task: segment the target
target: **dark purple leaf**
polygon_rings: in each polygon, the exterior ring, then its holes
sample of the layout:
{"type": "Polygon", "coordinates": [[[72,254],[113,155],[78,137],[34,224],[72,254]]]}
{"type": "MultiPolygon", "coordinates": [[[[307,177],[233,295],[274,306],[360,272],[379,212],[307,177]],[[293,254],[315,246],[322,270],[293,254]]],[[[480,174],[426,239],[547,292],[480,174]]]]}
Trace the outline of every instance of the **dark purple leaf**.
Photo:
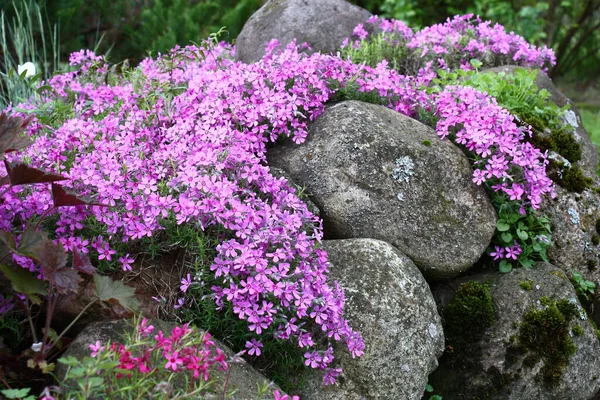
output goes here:
{"type": "Polygon", "coordinates": [[[4,161],[8,175],[13,186],[25,184],[31,184],[52,182],[65,180],[68,179],[59,175],[47,172],[27,166],[26,164],[15,162],[10,163],[6,160],[4,161]]]}
{"type": "Polygon", "coordinates": [[[81,197],[67,191],[60,185],[52,183],[52,191],[54,203],[54,207],[69,206],[92,205],[100,206],[104,206],[99,203],[95,203],[93,200],[81,197]]]}
{"type": "MultiPolygon", "coordinates": [[[[9,232],[4,231],[0,231],[0,240],[9,250],[16,251],[16,242],[14,236],[9,232]]],[[[1,249],[0,253],[2,253],[1,249]]]]}
{"type": "Polygon", "coordinates": [[[75,249],[73,252],[73,258],[72,265],[74,269],[81,272],[89,275],[93,275],[95,273],[96,269],[92,264],[89,258],[86,254],[82,253],[78,250],[75,249]]]}
{"type": "Polygon", "coordinates": [[[67,254],[61,244],[56,245],[51,240],[47,240],[40,246],[36,247],[34,254],[34,259],[42,268],[44,278],[52,282],[55,282],[56,276],[59,270],[66,266],[67,262],[67,254]]]}
{"type": "Polygon", "coordinates": [[[82,279],[78,272],[76,270],[68,268],[62,268],[55,273],[54,278],[54,283],[56,290],[58,294],[65,294],[70,291],[70,292],[77,293],[82,279]]]}
{"type": "Polygon", "coordinates": [[[10,117],[5,113],[0,113],[0,154],[20,149],[28,146],[32,144],[31,140],[23,134],[24,129],[34,116],[29,117],[24,120],[19,117],[10,117]]]}
{"type": "Polygon", "coordinates": [[[28,226],[25,231],[21,236],[18,247],[17,248],[17,252],[22,255],[30,258],[34,258],[35,254],[37,248],[41,247],[47,241],[51,241],[48,238],[46,233],[42,231],[36,231],[33,226],[28,226]]]}

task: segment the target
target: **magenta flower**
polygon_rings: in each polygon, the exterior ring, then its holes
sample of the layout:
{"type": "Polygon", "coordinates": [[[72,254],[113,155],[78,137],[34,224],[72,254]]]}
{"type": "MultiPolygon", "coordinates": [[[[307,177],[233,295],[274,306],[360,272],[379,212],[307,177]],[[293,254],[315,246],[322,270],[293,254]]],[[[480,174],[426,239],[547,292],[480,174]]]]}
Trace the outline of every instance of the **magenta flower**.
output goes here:
{"type": "Polygon", "coordinates": [[[255,339],[253,338],[252,337],[251,341],[247,341],[245,345],[246,348],[249,349],[248,352],[249,355],[253,355],[260,356],[261,354],[261,350],[260,350],[263,346],[263,344],[255,339]]]}
{"type": "Polygon", "coordinates": [[[88,346],[91,351],[91,357],[96,357],[97,354],[103,351],[104,351],[105,347],[101,345],[101,342],[97,340],[95,344],[91,344],[88,346]]]}
{"type": "Polygon", "coordinates": [[[164,352],[164,357],[166,358],[167,362],[165,366],[165,369],[171,369],[175,372],[177,370],[177,366],[183,364],[183,360],[179,357],[179,353],[176,351],[172,353],[166,352],[164,352]]]}
{"type": "Polygon", "coordinates": [[[503,248],[499,246],[495,246],[495,250],[494,251],[490,253],[490,256],[494,257],[494,260],[496,260],[500,259],[504,257],[504,248],[503,248]]]}

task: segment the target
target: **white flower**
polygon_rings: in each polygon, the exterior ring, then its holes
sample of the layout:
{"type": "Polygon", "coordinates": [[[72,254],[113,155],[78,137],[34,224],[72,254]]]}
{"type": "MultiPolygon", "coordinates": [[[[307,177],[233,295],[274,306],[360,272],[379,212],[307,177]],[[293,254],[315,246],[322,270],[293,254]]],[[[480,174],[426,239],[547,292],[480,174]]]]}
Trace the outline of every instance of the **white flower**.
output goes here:
{"type": "Polygon", "coordinates": [[[42,346],[42,342],[37,342],[39,343],[33,343],[31,347],[31,349],[35,352],[39,352],[41,350],[42,346]]]}
{"type": "Polygon", "coordinates": [[[20,76],[25,70],[26,72],[25,77],[29,77],[37,75],[36,74],[36,69],[35,65],[31,62],[27,62],[22,65],[18,65],[18,67],[17,71],[19,75],[20,76]]]}

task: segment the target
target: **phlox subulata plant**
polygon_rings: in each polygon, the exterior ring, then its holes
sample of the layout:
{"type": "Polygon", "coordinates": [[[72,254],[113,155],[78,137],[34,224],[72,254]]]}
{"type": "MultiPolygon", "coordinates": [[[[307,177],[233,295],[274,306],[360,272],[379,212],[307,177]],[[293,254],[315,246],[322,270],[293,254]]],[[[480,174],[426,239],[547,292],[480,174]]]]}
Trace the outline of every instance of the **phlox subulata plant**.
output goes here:
{"type": "MultiPolygon", "coordinates": [[[[125,271],[134,263],[130,255],[117,253],[117,247],[161,234],[167,223],[195,225],[200,231],[218,227],[223,233],[210,269],[219,284],[212,286],[212,297],[219,307],[229,301],[234,312],[257,337],[271,331],[278,339],[291,340],[305,350],[305,365],[325,371],[324,384],[333,383],[341,370],[333,364],[333,342],[343,342],[353,356],[363,355],[364,342],[343,316],[345,297],[340,284],[326,280],[329,266],[326,252],[318,247],[323,235],[320,219],[311,213],[285,179],[273,177],[266,162],[266,147],[284,136],[302,144],[308,133],[308,123],[324,112],[326,103],[352,92],[376,97],[378,102],[412,117],[424,111],[435,115],[437,133],[442,138],[450,135],[479,157],[473,180],[478,184],[489,181],[498,190],[536,209],[543,195],[552,192],[552,185],[545,175],[545,156],[524,140],[527,134],[491,97],[468,88],[448,87],[438,92],[427,90],[436,75],[431,59],[413,75],[403,75],[383,61],[375,66],[354,63],[335,55],[303,54],[294,42],[282,48],[276,41],[268,43],[266,56],[255,64],[234,63],[232,46],[214,42],[177,49],[155,59],[147,58],[136,68],[116,72],[103,59],[85,50],[70,57],[74,71],[52,77],[42,95],[10,110],[16,114],[33,113],[37,116],[27,129],[34,143],[28,148],[10,155],[8,162],[21,162],[66,177],[64,188],[91,199],[90,205],[52,209],[50,185],[9,189],[0,208],[0,229],[17,233],[25,228],[21,222],[47,214],[55,218],[54,240],[70,252],[80,252],[104,261],[118,262],[125,271]],[[101,234],[90,235],[87,226],[101,226],[101,234]]],[[[401,32],[405,42],[426,46],[410,30],[390,21],[381,26],[401,32]]],[[[15,259],[16,263],[35,272],[39,269],[31,260],[15,259]]],[[[250,351],[260,353],[260,341],[252,341],[250,351]]],[[[359,28],[354,33],[365,36],[359,28]]]]}

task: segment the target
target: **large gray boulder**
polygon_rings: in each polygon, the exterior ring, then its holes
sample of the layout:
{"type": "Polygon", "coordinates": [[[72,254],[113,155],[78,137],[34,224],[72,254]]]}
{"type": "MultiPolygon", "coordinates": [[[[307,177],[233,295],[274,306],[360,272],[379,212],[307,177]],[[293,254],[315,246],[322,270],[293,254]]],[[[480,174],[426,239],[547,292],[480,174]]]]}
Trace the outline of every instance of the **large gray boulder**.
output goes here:
{"type": "Polygon", "coordinates": [[[448,141],[440,140],[432,129],[412,119],[385,107],[356,101],[346,101],[329,107],[311,126],[306,142],[301,145],[285,143],[270,150],[267,156],[269,164],[286,170],[297,184],[304,185],[321,211],[326,238],[331,239],[366,237],[390,242],[415,262],[428,279],[437,279],[455,276],[471,267],[486,249],[495,230],[496,214],[483,189],[472,182],[472,171],[468,160],[458,148],[448,141]]]}
{"type": "Polygon", "coordinates": [[[281,45],[285,45],[296,39],[299,45],[305,42],[309,44],[313,51],[326,53],[335,52],[340,46],[345,38],[350,37],[355,26],[366,21],[372,15],[368,11],[342,0],[268,0],[266,4],[254,13],[246,23],[236,40],[236,59],[246,63],[252,63],[258,61],[265,53],[265,46],[271,39],[277,39],[281,45]]]}
{"type": "Polygon", "coordinates": [[[323,241],[323,247],[328,253],[331,265],[328,279],[337,280],[345,291],[346,300],[344,316],[349,320],[350,325],[361,333],[365,344],[365,355],[354,360],[344,348],[336,349],[335,356],[344,372],[337,384],[323,387],[320,373],[307,370],[304,383],[299,393],[302,400],[420,399],[427,383],[428,375],[437,365],[437,358],[443,353],[444,339],[440,319],[429,286],[415,265],[404,255],[388,243],[371,239],[350,239],[344,240],[323,241]]]}
{"type": "Polygon", "coordinates": [[[594,282],[598,285],[600,281],[599,259],[600,255],[600,235],[598,231],[600,216],[600,197],[593,190],[587,189],[580,193],[569,192],[557,185],[556,189],[557,195],[555,199],[547,199],[542,204],[541,210],[550,219],[552,227],[552,245],[548,250],[549,261],[569,274],[571,270],[577,271],[583,275],[586,279],[594,282]]]}
{"type": "Polygon", "coordinates": [[[549,264],[539,263],[532,269],[517,269],[507,274],[484,273],[455,281],[445,285],[437,284],[432,289],[444,319],[444,327],[447,337],[447,352],[440,360],[440,366],[430,377],[429,382],[444,399],[523,399],[588,400],[600,390],[600,341],[577,298],[574,288],[561,270],[549,264]],[[486,297],[478,293],[473,280],[486,284],[488,292],[487,299],[493,305],[490,322],[486,297]],[[459,288],[455,299],[449,287],[459,288]]]}
{"type": "MultiPolygon", "coordinates": [[[[131,320],[121,320],[95,322],[88,325],[69,346],[63,357],[73,356],[80,360],[90,356],[89,345],[98,342],[105,343],[123,343],[124,332],[134,332],[131,320]]],[[[234,363],[229,363],[230,373],[227,383],[227,392],[234,392],[232,396],[227,398],[242,400],[257,400],[257,385],[270,381],[244,361],[240,359],[234,363]]],[[[215,380],[215,385],[211,386],[217,394],[221,395],[225,386],[227,372],[219,371],[215,369],[210,371],[210,378],[215,380]]],[[[155,334],[160,330],[167,336],[177,324],[158,320],[150,321],[155,327],[155,334]]],[[[227,358],[231,359],[234,355],[233,351],[217,339],[212,338],[216,346],[226,353],[227,358]]],[[[56,374],[59,379],[63,380],[68,369],[64,364],[58,363],[56,370],[56,374]]],[[[278,390],[277,386],[272,383],[273,390],[278,390]]],[[[177,381],[171,383],[177,385],[177,381]]]]}
{"type": "MultiPolygon", "coordinates": [[[[597,146],[592,142],[589,134],[583,126],[581,115],[575,104],[560,91],[554,84],[549,76],[541,70],[537,72],[536,83],[540,90],[546,89],[550,95],[550,101],[554,102],[557,106],[562,107],[569,105],[569,109],[562,120],[565,125],[571,125],[575,139],[581,146],[582,154],[581,160],[578,162],[578,166],[590,177],[595,177],[599,159],[597,146]]],[[[486,69],[485,72],[503,72],[509,75],[513,73],[516,68],[524,68],[510,65],[486,69]]]]}

